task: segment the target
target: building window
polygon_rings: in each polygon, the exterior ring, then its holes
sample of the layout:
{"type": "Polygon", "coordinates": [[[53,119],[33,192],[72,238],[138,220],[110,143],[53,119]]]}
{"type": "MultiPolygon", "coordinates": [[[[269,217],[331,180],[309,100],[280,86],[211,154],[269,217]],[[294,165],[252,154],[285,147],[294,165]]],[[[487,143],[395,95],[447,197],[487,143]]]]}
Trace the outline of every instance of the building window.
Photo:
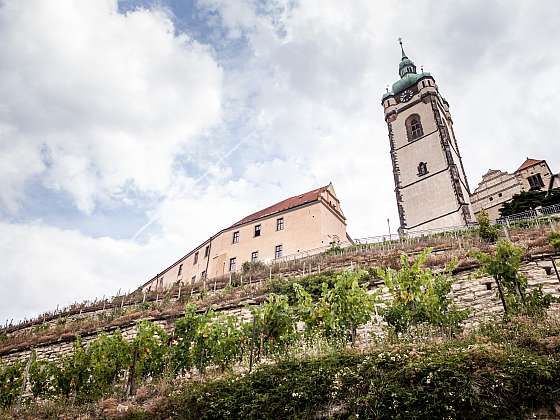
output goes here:
{"type": "Polygon", "coordinates": [[[427,174],[428,173],[427,164],[426,162],[420,162],[418,166],[418,176],[423,176],[427,174]]]}
{"type": "Polygon", "coordinates": [[[405,124],[407,132],[408,140],[411,141],[420,137],[423,135],[423,129],[421,123],[419,114],[413,114],[406,119],[405,124]]]}
{"type": "Polygon", "coordinates": [[[206,270],[203,270],[201,274],[201,278],[204,279],[206,278],[206,270]]]}
{"type": "Polygon", "coordinates": [[[491,195],[489,198],[489,201],[493,201],[493,197],[491,195]]]}
{"type": "Polygon", "coordinates": [[[275,248],[275,258],[279,258],[282,257],[282,245],[276,245],[275,248]]]}
{"type": "Polygon", "coordinates": [[[196,265],[198,261],[199,252],[198,251],[194,254],[194,258],[193,265],[196,265]]]}
{"type": "Polygon", "coordinates": [[[284,229],[284,219],[282,218],[278,218],[276,221],[276,230],[279,231],[284,229]]]}
{"type": "Polygon", "coordinates": [[[183,264],[180,264],[178,270],[178,277],[181,276],[182,272],[182,270],[183,264]]]}
{"type": "Polygon", "coordinates": [[[236,269],[236,258],[234,257],[229,259],[229,270],[230,272],[234,272],[236,269]]]}
{"type": "Polygon", "coordinates": [[[255,251],[251,253],[251,261],[252,263],[256,263],[258,260],[258,251],[255,251]]]}
{"type": "Polygon", "coordinates": [[[205,247],[204,258],[205,256],[205,258],[209,256],[210,248],[209,244],[208,246],[205,247]]]}
{"type": "Polygon", "coordinates": [[[239,238],[240,236],[239,231],[235,231],[234,233],[233,231],[233,238],[232,243],[235,244],[235,243],[239,243],[239,238]]]}
{"type": "Polygon", "coordinates": [[[254,230],[254,236],[256,237],[261,236],[261,225],[259,224],[260,225],[255,225],[254,230]]]}
{"type": "Polygon", "coordinates": [[[540,174],[536,174],[527,178],[531,190],[536,190],[540,189],[544,187],[544,183],[540,174]]]}
{"type": "Polygon", "coordinates": [[[498,197],[502,197],[502,193],[498,193],[498,197]]]}
{"type": "Polygon", "coordinates": [[[193,277],[192,275],[191,282],[192,284],[195,283],[196,279],[196,275],[194,275],[193,277]]]}

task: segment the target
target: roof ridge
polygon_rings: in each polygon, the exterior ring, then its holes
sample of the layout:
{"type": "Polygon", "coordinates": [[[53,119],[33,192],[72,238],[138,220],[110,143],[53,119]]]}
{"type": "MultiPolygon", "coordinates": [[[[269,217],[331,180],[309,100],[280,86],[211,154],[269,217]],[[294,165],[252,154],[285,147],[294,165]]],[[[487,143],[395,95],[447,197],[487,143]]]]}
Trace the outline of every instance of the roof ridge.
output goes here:
{"type": "Polygon", "coordinates": [[[321,193],[327,189],[331,185],[330,183],[326,185],[306,192],[289,197],[276,203],[248,215],[237,222],[230,226],[230,228],[254,221],[264,217],[273,215],[310,202],[317,201],[321,193]]]}

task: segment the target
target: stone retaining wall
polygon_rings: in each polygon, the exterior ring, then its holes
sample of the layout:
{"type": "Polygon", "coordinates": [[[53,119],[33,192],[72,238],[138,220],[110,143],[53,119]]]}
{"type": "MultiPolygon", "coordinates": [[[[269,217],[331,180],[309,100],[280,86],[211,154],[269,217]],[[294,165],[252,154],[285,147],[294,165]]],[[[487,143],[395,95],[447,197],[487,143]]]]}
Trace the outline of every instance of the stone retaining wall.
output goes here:
{"type": "MultiPolygon", "coordinates": [[[[475,326],[484,320],[494,317],[502,312],[502,307],[498,297],[495,282],[491,277],[483,276],[477,276],[476,270],[467,270],[457,275],[457,282],[453,285],[452,294],[454,300],[460,308],[469,308],[473,312],[465,324],[466,328],[475,326]]],[[[527,276],[529,291],[541,284],[545,292],[550,293],[554,296],[560,297],[560,283],[554,271],[550,259],[523,263],[520,271],[527,276]]],[[[37,345],[34,349],[39,359],[54,360],[67,354],[73,350],[74,337],[65,337],[53,342],[37,345]]],[[[246,307],[247,304],[254,304],[254,300],[248,299],[232,307],[224,308],[222,312],[236,316],[241,320],[248,320],[252,319],[250,312],[246,307]]],[[[17,360],[26,360],[31,356],[32,348],[8,353],[0,356],[0,363],[7,363],[17,360]]],[[[358,330],[359,340],[366,343],[372,331],[381,332],[382,328],[379,318],[358,330]]],[[[138,319],[120,327],[123,336],[130,340],[135,336],[138,319]]],[[[167,317],[158,319],[149,319],[171,332],[177,318],[167,317]]],[[[82,336],[82,341],[85,345],[96,338],[99,333],[104,332],[111,333],[117,328],[113,327],[82,336]]],[[[381,297],[386,300],[391,299],[387,289],[383,285],[378,285],[383,288],[381,297]]]]}

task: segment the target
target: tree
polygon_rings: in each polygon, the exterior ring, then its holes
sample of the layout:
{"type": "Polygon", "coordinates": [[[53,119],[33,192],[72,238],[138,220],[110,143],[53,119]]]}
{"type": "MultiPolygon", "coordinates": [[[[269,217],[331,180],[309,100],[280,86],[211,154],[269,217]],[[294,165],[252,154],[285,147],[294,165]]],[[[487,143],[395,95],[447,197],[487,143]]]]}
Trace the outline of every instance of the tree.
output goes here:
{"type": "Polygon", "coordinates": [[[395,270],[391,268],[383,269],[377,269],[377,274],[384,282],[393,298],[381,312],[384,319],[396,334],[405,333],[414,325],[425,324],[442,327],[449,327],[453,330],[457,329],[461,321],[468,317],[468,310],[458,310],[453,303],[450,294],[454,280],[451,274],[454,264],[448,265],[443,273],[435,273],[431,269],[422,267],[427,257],[431,252],[431,248],[427,248],[415,259],[410,260],[406,254],[401,254],[401,270],[395,270]]]}
{"type": "Polygon", "coordinates": [[[535,208],[548,206],[560,203],[560,188],[557,188],[548,192],[542,191],[524,191],[513,196],[512,200],[503,204],[499,211],[501,216],[504,217],[530,210],[534,210],[535,208]]]}

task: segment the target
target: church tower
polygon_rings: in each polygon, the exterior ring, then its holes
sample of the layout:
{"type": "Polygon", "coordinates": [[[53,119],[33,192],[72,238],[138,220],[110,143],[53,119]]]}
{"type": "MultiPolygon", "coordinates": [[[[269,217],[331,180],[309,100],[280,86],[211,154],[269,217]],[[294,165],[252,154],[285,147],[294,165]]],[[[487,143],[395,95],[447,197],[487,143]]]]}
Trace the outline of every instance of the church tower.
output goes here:
{"type": "Polygon", "coordinates": [[[406,55],[400,39],[402,56],[399,68],[400,79],[393,84],[382,97],[382,104],[388,129],[397,203],[400,221],[400,233],[452,227],[465,225],[473,221],[470,205],[470,192],[454,132],[448,103],[440,93],[433,77],[422,69],[418,74],[415,64],[406,55]]]}

